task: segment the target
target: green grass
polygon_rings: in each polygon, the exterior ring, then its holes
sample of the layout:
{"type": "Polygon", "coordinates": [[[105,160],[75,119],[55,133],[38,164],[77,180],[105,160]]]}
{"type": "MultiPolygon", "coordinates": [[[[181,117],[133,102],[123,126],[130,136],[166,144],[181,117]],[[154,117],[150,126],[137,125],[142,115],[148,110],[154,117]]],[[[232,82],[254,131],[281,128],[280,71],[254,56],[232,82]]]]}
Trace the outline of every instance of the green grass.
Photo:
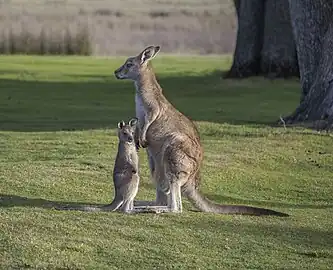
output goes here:
{"type": "MultiPolygon", "coordinates": [[[[51,206],[64,203],[108,203],[113,199],[112,172],[117,142],[115,128],[118,121],[134,116],[134,88],[131,82],[114,80],[113,71],[124,61],[123,57],[109,59],[11,56],[0,59],[0,269],[331,269],[333,261],[333,180],[333,154],[332,137],[328,134],[297,128],[292,129],[272,128],[268,124],[289,113],[297,106],[300,91],[298,81],[271,81],[258,78],[240,81],[222,80],[215,70],[229,67],[230,59],[214,57],[181,57],[161,56],[154,60],[154,66],[166,95],[174,105],[198,123],[205,151],[201,190],[208,198],[221,203],[239,203],[265,207],[289,213],[290,218],[233,216],[193,212],[190,204],[184,199],[185,212],[181,214],[141,215],[125,215],[118,213],[85,213],[74,211],[56,211],[51,206]]],[[[141,150],[141,184],[137,199],[154,199],[154,189],[150,182],[145,154],[141,150]]]]}

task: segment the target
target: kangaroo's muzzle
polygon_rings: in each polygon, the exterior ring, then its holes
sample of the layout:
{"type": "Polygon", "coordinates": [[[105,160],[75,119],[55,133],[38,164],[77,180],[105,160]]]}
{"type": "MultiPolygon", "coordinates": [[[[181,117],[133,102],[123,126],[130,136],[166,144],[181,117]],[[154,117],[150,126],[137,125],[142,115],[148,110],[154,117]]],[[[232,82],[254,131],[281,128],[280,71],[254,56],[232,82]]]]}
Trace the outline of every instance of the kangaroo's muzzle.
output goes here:
{"type": "Polygon", "coordinates": [[[123,69],[123,66],[118,69],[114,71],[114,74],[117,79],[125,79],[126,76],[124,76],[124,72],[125,73],[123,69]]]}

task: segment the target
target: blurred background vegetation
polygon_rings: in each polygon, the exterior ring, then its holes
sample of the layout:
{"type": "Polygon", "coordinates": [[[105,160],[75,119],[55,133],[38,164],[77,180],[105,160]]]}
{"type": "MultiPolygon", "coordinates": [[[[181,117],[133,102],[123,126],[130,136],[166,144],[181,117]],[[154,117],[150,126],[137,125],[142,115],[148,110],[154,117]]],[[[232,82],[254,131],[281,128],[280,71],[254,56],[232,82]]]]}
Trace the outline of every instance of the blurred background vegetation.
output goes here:
{"type": "Polygon", "coordinates": [[[0,0],[0,54],[22,54],[103,55],[112,55],[127,54],[139,51],[147,44],[161,44],[164,53],[201,54],[221,54],[233,52],[236,38],[237,22],[233,0],[144,0],[140,1],[136,0],[36,0],[32,1],[24,0],[0,0]]]}

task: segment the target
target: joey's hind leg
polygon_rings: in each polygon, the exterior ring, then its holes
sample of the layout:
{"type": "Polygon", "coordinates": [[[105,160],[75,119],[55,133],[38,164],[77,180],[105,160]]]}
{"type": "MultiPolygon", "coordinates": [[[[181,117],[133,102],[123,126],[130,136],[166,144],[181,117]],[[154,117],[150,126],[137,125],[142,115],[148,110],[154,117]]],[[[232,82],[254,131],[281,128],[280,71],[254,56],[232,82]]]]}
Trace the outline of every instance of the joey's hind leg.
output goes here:
{"type": "Polygon", "coordinates": [[[121,212],[127,213],[131,213],[133,210],[133,201],[131,200],[126,200],[123,204],[120,210],[121,210],[121,212]]]}

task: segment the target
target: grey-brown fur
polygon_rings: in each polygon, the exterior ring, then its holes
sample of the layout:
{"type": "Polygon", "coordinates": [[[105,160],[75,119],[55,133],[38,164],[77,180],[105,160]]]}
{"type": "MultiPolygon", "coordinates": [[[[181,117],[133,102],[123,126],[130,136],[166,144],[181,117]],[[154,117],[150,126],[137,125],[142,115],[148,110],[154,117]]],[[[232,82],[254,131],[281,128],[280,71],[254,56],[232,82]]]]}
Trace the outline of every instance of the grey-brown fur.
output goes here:
{"type": "Polygon", "coordinates": [[[131,119],[127,125],[123,121],[118,123],[118,139],[119,139],[117,156],[116,156],[113,173],[113,177],[115,193],[115,197],[111,204],[102,207],[103,210],[114,211],[118,209],[123,212],[132,212],[134,204],[134,199],[138,191],[139,181],[139,167],[138,169],[139,161],[135,140],[135,135],[137,119],[131,119]]]}
{"type": "Polygon", "coordinates": [[[118,149],[113,172],[113,178],[115,194],[113,201],[109,204],[101,207],[95,206],[69,206],[64,209],[69,210],[77,210],[94,212],[101,211],[114,211],[118,210],[122,212],[129,213],[133,211],[134,199],[138,191],[139,181],[139,161],[135,137],[135,133],[137,128],[137,118],[132,118],[127,125],[124,121],[118,122],[118,149]]]}
{"type": "Polygon", "coordinates": [[[138,139],[141,146],[147,149],[152,177],[156,185],[156,198],[155,205],[167,205],[170,212],[182,212],[182,202],[181,198],[183,193],[200,211],[217,213],[232,214],[273,215],[287,216],[286,214],[267,209],[258,208],[246,206],[228,205],[221,205],[211,202],[201,195],[198,189],[200,178],[200,169],[203,159],[203,152],[198,131],[196,127],[192,121],[174,107],[165,97],[157,80],[150,62],[160,50],[160,46],[150,46],[145,49],[137,56],[128,58],[122,66],[114,72],[117,79],[129,79],[134,81],[136,92],[135,100],[136,104],[136,116],[139,121],[139,134],[138,139]]]}

